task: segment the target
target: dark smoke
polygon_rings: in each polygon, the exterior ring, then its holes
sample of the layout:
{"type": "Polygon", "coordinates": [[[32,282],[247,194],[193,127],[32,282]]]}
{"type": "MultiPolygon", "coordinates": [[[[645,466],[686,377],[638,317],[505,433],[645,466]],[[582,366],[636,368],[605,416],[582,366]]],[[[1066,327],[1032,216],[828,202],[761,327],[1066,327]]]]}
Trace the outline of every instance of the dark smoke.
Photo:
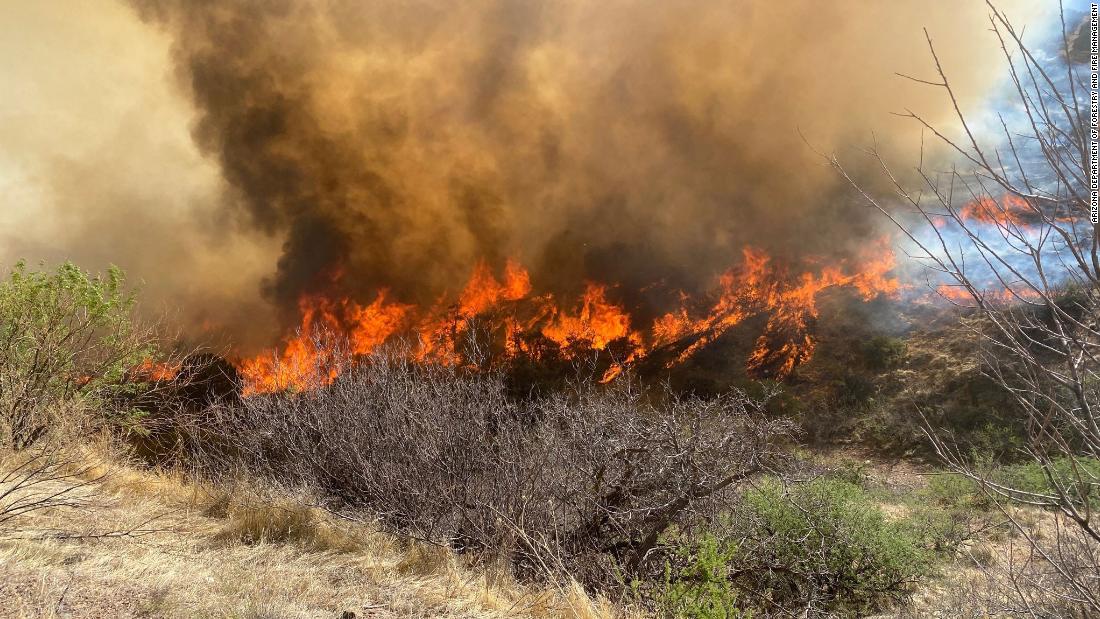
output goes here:
{"type": "Polygon", "coordinates": [[[175,77],[196,111],[191,135],[203,153],[217,164],[225,183],[224,216],[283,243],[276,269],[263,285],[264,294],[291,318],[299,295],[321,289],[369,300],[383,287],[404,301],[427,303],[459,287],[478,259],[500,266],[509,256],[530,267],[536,288],[570,293],[588,279],[619,285],[615,294],[637,304],[660,282],[669,290],[703,288],[750,243],[793,263],[807,256],[842,257],[879,236],[880,220],[846,192],[804,141],[828,152],[866,144],[873,130],[886,154],[914,160],[920,132],[889,114],[909,106],[943,119],[948,111],[937,93],[895,77],[894,72],[931,75],[921,27],[928,26],[960,85],[964,103],[974,103],[993,81],[995,56],[981,4],[906,2],[739,2],[715,0],[514,1],[502,0],[379,2],[356,0],[129,0],[138,15],[170,37],[175,77]]]}

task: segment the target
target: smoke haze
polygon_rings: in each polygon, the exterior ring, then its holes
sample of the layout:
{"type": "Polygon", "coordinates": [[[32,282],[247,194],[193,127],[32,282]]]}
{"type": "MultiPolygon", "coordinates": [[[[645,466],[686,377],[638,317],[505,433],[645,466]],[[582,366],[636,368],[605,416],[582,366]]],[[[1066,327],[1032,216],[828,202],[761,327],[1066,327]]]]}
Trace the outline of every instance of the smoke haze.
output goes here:
{"type": "MultiPolygon", "coordinates": [[[[977,106],[1002,74],[984,3],[870,2],[591,1],[521,2],[506,0],[367,2],[347,0],[134,0],[128,5],[100,0],[75,11],[44,3],[13,3],[0,10],[0,85],[14,96],[0,104],[1,258],[73,258],[94,269],[113,261],[149,282],[150,294],[199,323],[211,321],[253,344],[275,335],[273,320],[293,321],[298,296],[322,289],[368,301],[383,287],[404,302],[428,303],[459,286],[476,262],[515,258],[530,268],[536,288],[572,293],[586,278],[618,285],[621,296],[637,295],[655,281],[671,289],[703,287],[750,243],[793,262],[811,256],[841,257],[877,237],[881,221],[848,194],[806,144],[850,156],[874,134],[890,158],[916,161],[920,130],[889,113],[911,108],[946,122],[949,110],[940,93],[894,75],[933,76],[922,27],[928,28],[965,105],[977,106]]],[[[1001,3],[1021,24],[1040,18],[1036,9],[1001,3]]]]}

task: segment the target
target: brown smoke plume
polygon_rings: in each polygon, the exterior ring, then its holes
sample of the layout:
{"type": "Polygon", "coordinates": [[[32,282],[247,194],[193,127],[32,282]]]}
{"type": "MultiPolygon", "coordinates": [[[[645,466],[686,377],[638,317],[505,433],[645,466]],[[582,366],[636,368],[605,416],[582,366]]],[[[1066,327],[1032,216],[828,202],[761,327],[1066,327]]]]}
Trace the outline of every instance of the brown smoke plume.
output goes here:
{"type": "MultiPolygon", "coordinates": [[[[880,146],[898,157],[912,157],[920,141],[916,127],[888,115],[908,107],[942,119],[948,114],[939,93],[897,78],[895,72],[929,76],[931,67],[921,28],[928,27],[967,104],[974,104],[995,81],[998,51],[989,36],[984,4],[913,1],[887,3],[690,0],[531,1],[499,0],[379,2],[352,0],[131,0],[139,16],[168,36],[179,89],[195,110],[191,136],[225,182],[199,236],[225,244],[261,232],[283,246],[264,288],[266,298],[291,314],[300,295],[339,283],[342,292],[368,301],[383,287],[403,301],[429,303],[446,290],[454,292],[480,258],[500,267],[509,256],[530,267],[537,288],[566,291],[588,279],[619,285],[623,294],[634,294],[656,281],[687,290],[704,285],[751,244],[791,260],[810,255],[840,256],[876,237],[877,218],[848,195],[802,140],[828,152],[866,143],[874,130],[880,146]]],[[[177,170],[158,166],[155,157],[127,183],[173,178],[177,170]]],[[[1036,16],[1009,10],[1024,22],[1036,16]]]]}

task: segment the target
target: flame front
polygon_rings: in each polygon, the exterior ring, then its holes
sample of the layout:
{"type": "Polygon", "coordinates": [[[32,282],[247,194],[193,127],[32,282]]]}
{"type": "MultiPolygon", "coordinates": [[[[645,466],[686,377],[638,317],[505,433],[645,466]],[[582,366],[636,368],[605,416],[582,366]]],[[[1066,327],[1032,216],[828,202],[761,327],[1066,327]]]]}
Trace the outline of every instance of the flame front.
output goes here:
{"type": "Polygon", "coordinates": [[[565,346],[574,341],[589,341],[593,349],[604,350],[610,342],[620,338],[628,338],[631,342],[641,345],[642,339],[640,334],[630,330],[630,318],[623,308],[607,299],[607,288],[602,285],[588,282],[579,306],[573,314],[553,308],[554,319],[541,330],[542,334],[560,345],[565,346]]]}
{"type": "Polygon", "coordinates": [[[850,287],[864,300],[899,292],[899,281],[889,275],[895,264],[892,250],[876,245],[859,264],[831,266],[794,275],[779,266],[763,251],[745,248],[740,264],[720,276],[709,302],[680,293],[680,308],[661,315],[645,330],[637,329],[629,311],[614,299],[615,287],[589,281],[574,303],[561,305],[551,294],[534,294],[529,273],[516,261],[508,261],[499,280],[487,262],[477,263],[461,292],[449,302],[445,296],[426,310],[389,300],[384,290],[367,306],[348,299],[335,300],[322,296],[306,296],[299,301],[301,322],[294,336],[286,338],[281,349],[239,361],[238,367],[246,381],[245,395],[288,389],[306,389],[331,382],[341,371],[333,354],[313,344],[323,331],[346,335],[351,354],[366,355],[397,336],[414,336],[416,343],[411,353],[416,361],[449,364],[464,363],[459,344],[463,335],[482,327],[503,333],[505,358],[536,353],[528,343],[532,334],[556,346],[556,354],[568,360],[578,350],[605,351],[615,342],[622,342],[623,358],[614,360],[602,379],[613,380],[626,366],[662,349],[677,350],[667,367],[681,363],[752,315],[768,315],[766,326],[745,364],[751,373],[782,378],[813,356],[815,344],[809,323],[817,316],[817,297],[825,288],[850,287]]]}
{"type": "Polygon", "coordinates": [[[336,351],[326,351],[325,347],[316,345],[315,340],[324,336],[328,332],[345,334],[352,353],[359,355],[368,354],[405,327],[413,306],[387,301],[387,292],[381,291],[373,302],[365,306],[348,299],[335,302],[325,297],[307,296],[300,299],[301,325],[294,336],[287,338],[281,351],[269,351],[238,362],[238,369],[245,379],[244,395],[291,389],[306,389],[330,383],[340,373],[336,351]]]}
{"type": "Polygon", "coordinates": [[[898,279],[887,276],[894,266],[894,254],[888,247],[880,247],[865,259],[853,275],[847,275],[838,267],[827,267],[819,274],[805,273],[793,278],[774,266],[768,255],[746,247],[741,268],[727,272],[720,279],[718,300],[708,314],[700,320],[690,321],[684,308],[674,314],[667,314],[656,323],[654,331],[664,342],[696,336],[695,341],[681,352],[678,357],[667,365],[671,367],[685,360],[749,316],[767,313],[768,319],[764,333],[759,337],[747,363],[748,370],[757,374],[767,373],[777,378],[785,378],[798,365],[812,358],[816,344],[809,332],[808,321],[817,316],[817,295],[827,288],[846,286],[854,288],[865,301],[883,294],[894,295],[901,289],[898,279]]]}

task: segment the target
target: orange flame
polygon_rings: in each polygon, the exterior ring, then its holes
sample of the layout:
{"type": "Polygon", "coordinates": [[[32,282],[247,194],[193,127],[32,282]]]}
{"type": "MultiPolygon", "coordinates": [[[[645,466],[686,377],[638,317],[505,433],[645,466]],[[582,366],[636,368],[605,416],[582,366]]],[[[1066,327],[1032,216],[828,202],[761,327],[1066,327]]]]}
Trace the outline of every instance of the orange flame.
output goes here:
{"type": "Polygon", "coordinates": [[[664,337],[683,337],[695,335],[699,338],[682,351],[669,367],[682,362],[719,337],[730,328],[752,315],[768,314],[768,322],[748,360],[748,369],[756,373],[769,373],[778,378],[785,378],[798,365],[811,359],[816,345],[809,333],[808,321],[817,316],[816,296],[826,288],[846,286],[855,288],[865,301],[880,295],[894,295],[901,289],[898,279],[886,275],[894,268],[894,253],[887,247],[882,247],[865,260],[854,275],[846,275],[837,267],[826,267],[820,274],[806,273],[791,279],[774,266],[767,255],[750,248],[744,249],[744,260],[740,270],[727,272],[720,280],[721,295],[710,313],[701,320],[689,322],[683,309],[679,314],[666,314],[658,323],[656,331],[664,337]]]}
{"type": "Polygon", "coordinates": [[[296,335],[285,340],[282,350],[242,360],[238,365],[246,383],[245,395],[288,389],[306,389],[333,381],[340,369],[332,356],[312,344],[322,328],[347,336],[352,354],[365,355],[400,333],[417,333],[420,345],[412,353],[418,361],[454,364],[463,362],[455,342],[481,319],[504,334],[504,356],[513,357],[526,352],[522,336],[535,332],[558,346],[559,354],[567,358],[578,345],[593,350],[606,350],[612,342],[624,341],[630,351],[625,359],[616,360],[602,377],[606,382],[621,373],[625,366],[662,347],[682,347],[668,366],[679,364],[750,316],[767,314],[767,324],[746,364],[751,372],[782,378],[813,356],[815,345],[809,323],[817,314],[816,296],[828,287],[853,287],[863,300],[899,292],[898,280],[888,275],[894,265],[894,254],[886,248],[877,248],[849,274],[837,266],[791,276],[761,251],[746,247],[740,265],[720,276],[709,311],[697,316],[690,308],[699,305],[681,292],[679,309],[658,317],[646,332],[634,329],[628,309],[610,299],[611,288],[601,283],[589,282],[572,308],[558,306],[551,295],[533,295],[529,273],[516,262],[508,261],[499,280],[485,261],[477,264],[453,305],[444,297],[426,311],[388,300],[385,290],[366,306],[347,299],[336,301],[320,296],[305,296],[300,302],[301,325],[296,335]]]}
{"type": "Polygon", "coordinates": [[[1021,226],[1027,226],[1036,213],[1026,200],[1013,194],[1005,194],[999,203],[991,197],[985,196],[966,203],[959,209],[959,218],[965,220],[971,220],[989,224],[1021,226]]]}
{"type": "Polygon", "coordinates": [[[157,382],[174,380],[182,367],[179,363],[159,363],[155,362],[150,358],[146,358],[137,367],[132,370],[132,375],[140,380],[157,382]]]}
{"type": "MultiPolygon", "coordinates": [[[[444,298],[419,323],[418,332],[421,345],[415,357],[421,361],[431,361],[454,364],[461,361],[456,349],[456,337],[470,328],[473,319],[477,316],[492,313],[507,304],[514,303],[527,298],[531,291],[530,277],[526,270],[516,262],[509,260],[506,264],[503,282],[497,280],[488,264],[483,261],[477,264],[459,297],[457,305],[448,308],[444,298]]],[[[506,322],[510,343],[521,328],[513,317],[507,317],[506,322]]]]}
{"type": "MultiPolygon", "coordinates": [[[[1036,300],[1040,298],[1040,294],[1031,288],[1021,287],[1012,287],[1010,288],[998,288],[982,290],[976,290],[977,294],[983,298],[985,302],[1000,305],[1012,303],[1022,300],[1036,300]]],[[[943,284],[936,287],[936,294],[954,304],[966,307],[978,307],[975,299],[971,292],[963,285],[943,284]]]]}
{"type": "Polygon", "coordinates": [[[589,341],[593,349],[602,350],[612,341],[625,337],[640,345],[641,335],[630,330],[630,318],[622,307],[606,300],[606,286],[589,282],[582,297],[580,307],[575,314],[557,311],[554,320],[541,330],[542,334],[560,345],[565,346],[574,341],[589,341]]]}
{"type": "Polygon", "coordinates": [[[367,355],[404,327],[406,318],[413,306],[388,302],[386,291],[381,291],[371,304],[364,306],[347,299],[337,302],[318,296],[304,296],[299,302],[301,325],[296,334],[286,340],[281,353],[269,352],[238,362],[238,369],[244,379],[244,395],[292,389],[302,390],[330,383],[339,373],[336,360],[331,354],[315,344],[315,339],[324,336],[326,330],[346,335],[352,354],[367,355]]]}

